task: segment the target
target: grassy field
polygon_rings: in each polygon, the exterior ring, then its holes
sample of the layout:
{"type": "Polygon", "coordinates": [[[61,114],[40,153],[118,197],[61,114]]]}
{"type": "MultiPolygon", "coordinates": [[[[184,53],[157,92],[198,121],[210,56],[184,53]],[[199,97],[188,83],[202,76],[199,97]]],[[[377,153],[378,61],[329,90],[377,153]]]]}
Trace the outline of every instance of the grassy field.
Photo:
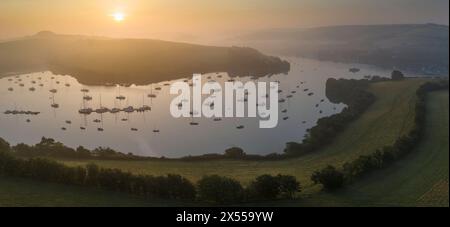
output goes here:
{"type": "Polygon", "coordinates": [[[135,173],[155,175],[162,175],[170,173],[180,174],[194,181],[199,180],[203,175],[217,174],[231,177],[239,180],[245,184],[261,174],[288,174],[296,176],[303,184],[306,194],[317,191],[317,187],[313,186],[309,178],[313,172],[329,164],[339,166],[345,162],[352,160],[362,154],[368,154],[383,146],[392,144],[399,136],[407,133],[412,126],[414,117],[415,91],[424,82],[420,80],[408,80],[400,82],[385,82],[373,84],[370,89],[377,97],[376,103],[370,107],[368,111],[341,133],[332,145],[325,149],[296,159],[281,161],[213,161],[201,162],[161,161],[65,161],[66,164],[73,166],[84,165],[90,162],[109,168],[118,168],[135,173]]]}
{"type": "Polygon", "coordinates": [[[443,206],[449,206],[449,95],[448,91],[430,93],[428,98],[426,135],[424,139],[413,153],[404,160],[400,161],[390,168],[380,171],[373,175],[353,185],[344,191],[334,194],[323,193],[318,196],[302,201],[298,201],[298,205],[316,205],[321,204],[327,206],[331,204],[342,206],[348,205],[355,206],[443,206]]]}
{"type": "MultiPolygon", "coordinates": [[[[354,122],[338,137],[333,145],[319,152],[296,159],[284,161],[268,162],[221,161],[207,162],[174,162],[152,161],[144,162],[94,161],[103,167],[121,168],[136,173],[156,174],[177,173],[197,181],[201,176],[215,173],[239,179],[245,183],[258,175],[266,173],[276,174],[281,173],[295,175],[302,181],[306,191],[298,201],[278,201],[261,205],[268,206],[409,206],[448,206],[448,165],[448,92],[437,92],[430,95],[428,105],[426,140],[418,146],[418,150],[393,166],[364,179],[340,192],[332,194],[318,193],[318,187],[313,187],[309,179],[311,172],[328,164],[339,165],[360,155],[373,152],[375,148],[393,143],[398,136],[407,132],[412,125],[414,114],[415,91],[423,81],[417,80],[410,80],[401,82],[386,82],[374,84],[370,89],[378,97],[377,101],[361,118],[354,122]]],[[[136,197],[78,187],[44,183],[21,179],[0,177],[0,206],[172,206],[187,205],[165,201],[146,201],[136,197]]],[[[70,165],[83,165],[88,162],[65,161],[70,165]]]]}

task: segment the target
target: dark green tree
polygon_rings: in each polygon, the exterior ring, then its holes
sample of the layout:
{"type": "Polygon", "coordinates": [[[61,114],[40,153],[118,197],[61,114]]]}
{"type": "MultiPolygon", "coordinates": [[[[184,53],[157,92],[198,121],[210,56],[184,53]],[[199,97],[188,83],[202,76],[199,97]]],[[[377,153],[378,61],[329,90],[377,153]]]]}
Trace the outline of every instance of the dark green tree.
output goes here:
{"type": "Polygon", "coordinates": [[[316,184],[322,184],[325,190],[331,191],[336,190],[342,187],[344,183],[345,179],[344,174],[336,169],[334,166],[327,166],[327,167],[319,171],[317,171],[311,176],[311,180],[316,184]]]}
{"type": "Polygon", "coordinates": [[[244,190],[241,184],[237,181],[233,179],[219,176],[217,175],[210,176],[205,176],[199,181],[197,186],[199,199],[203,201],[210,202],[218,204],[228,204],[237,203],[242,201],[244,197],[244,190]]]}

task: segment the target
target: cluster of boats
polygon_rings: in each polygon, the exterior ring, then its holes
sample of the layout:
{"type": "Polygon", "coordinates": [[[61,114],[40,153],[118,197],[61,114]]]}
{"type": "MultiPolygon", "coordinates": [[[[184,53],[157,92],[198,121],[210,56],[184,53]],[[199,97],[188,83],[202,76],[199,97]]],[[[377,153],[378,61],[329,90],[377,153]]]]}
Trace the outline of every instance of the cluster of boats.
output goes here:
{"type": "MultiPolygon", "coordinates": [[[[118,107],[111,108],[103,107],[101,103],[101,95],[100,98],[100,104],[99,108],[87,108],[85,102],[94,99],[86,93],[91,92],[85,88],[80,90],[83,94],[82,98],[84,105],[78,112],[83,115],[100,114],[104,114],[108,113],[115,114],[123,112],[126,113],[132,113],[136,112],[140,113],[152,111],[152,107],[145,105],[138,107],[130,106],[123,108],[116,108],[118,107]]],[[[299,90],[305,82],[302,81],[296,85],[296,89],[291,90],[285,93],[287,94],[278,100],[279,103],[285,103],[301,91],[305,92],[308,96],[312,96],[315,94],[309,90],[311,89],[305,89],[299,90]]],[[[8,110],[3,113],[15,115],[19,114],[30,115],[36,115],[40,114],[39,112],[27,111],[8,110]]],[[[55,94],[59,91],[56,89],[50,89],[49,91],[52,95],[52,102],[51,106],[54,108],[59,108],[59,105],[55,103],[54,98],[55,94]]],[[[151,93],[146,96],[149,98],[157,98],[157,95],[152,92],[155,91],[161,91],[162,87],[158,87],[151,89],[151,93]]],[[[119,95],[115,98],[120,101],[127,100],[127,96],[120,95],[120,86],[119,88],[119,95]]],[[[281,111],[285,116],[281,118],[286,121],[290,118],[287,116],[288,110],[283,108],[281,111]]],[[[244,99],[238,101],[244,102],[248,102],[248,96],[249,94],[246,90],[244,99]]],[[[189,124],[192,126],[198,126],[201,124],[192,120],[189,124]]],[[[239,130],[245,129],[245,125],[238,125],[235,127],[239,130]]],[[[212,102],[204,105],[209,105],[212,109],[216,103],[212,102]]],[[[222,121],[222,118],[214,118],[213,121],[216,122],[222,121]]],[[[256,106],[265,106],[265,103],[257,103],[256,106]]],[[[131,131],[139,131],[139,128],[131,128],[131,131]]],[[[159,129],[154,129],[153,133],[160,133],[159,129]]],[[[286,92],[281,89],[277,93],[282,94],[286,92]]],[[[179,108],[183,107],[183,103],[178,103],[179,108]]],[[[233,82],[236,80],[231,78],[227,82],[233,82]]],[[[35,87],[32,87],[28,90],[35,91],[35,87]]],[[[97,123],[101,123],[101,120],[93,120],[97,123]]],[[[98,131],[104,131],[104,128],[98,128],[98,131]]],[[[357,69],[351,69],[352,72],[357,72],[357,69]]],[[[86,130],[86,127],[80,127],[81,130],[86,130]]],[[[66,83],[65,86],[70,87],[70,83],[66,83]]],[[[171,84],[167,83],[161,86],[168,86],[171,84]]],[[[210,75],[209,77],[210,81],[214,81],[210,75]]],[[[222,76],[218,74],[217,78],[222,78],[222,76]]],[[[71,124],[71,122],[67,120],[66,124],[71,124]]],[[[67,128],[63,126],[62,130],[67,130],[67,128]]],[[[36,81],[32,81],[32,84],[37,84],[36,81]]],[[[7,90],[14,91],[12,87],[7,90]]],[[[316,104],[316,108],[318,108],[320,104],[316,104]]],[[[125,117],[122,121],[128,121],[125,117]]],[[[275,90],[275,86],[270,88],[275,90]]],[[[323,98],[320,102],[325,102],[323,98]]],[[[301,123],[306,124],[306,120],[301,123]]],[[[269,98],[268,94],[264,97],[269,98]]],[[[321,109],[320,114],[324,113],[321,109]]],[[[280,84],[280,81],[275,81],[279,84],[280,84]]],[[[256,76],[253,80],[257,80],[256,76]]],[[[22,82],[20,78],[18,82],[22,82]]],[[[56,84],[60,84],[57,80],[56,84]]],[[[193,117],[193,112],[190,113],[193,117]]]]}
{"type": "Polygon", "coordinates": [[[146,105],[144,105],[144,106],[136,108],[132,106],[131,106],[124,108],[111,108],[102,107],[97,109],[87,108],[83,108],[79,110],[79,112],[80,114],[89,115],[93,113],[101,114],[110,113],[114,114],[122,112],[128,113],[139,112],[146,112],[151,111],[151,107],[146,105]]]}
{"type": "Polygon", "coordinates": [[[9,115],[39,115],[40,113],[41,112],[29,111],[13,110],[8,110],[4,112],[4,114],[9,115]]]}

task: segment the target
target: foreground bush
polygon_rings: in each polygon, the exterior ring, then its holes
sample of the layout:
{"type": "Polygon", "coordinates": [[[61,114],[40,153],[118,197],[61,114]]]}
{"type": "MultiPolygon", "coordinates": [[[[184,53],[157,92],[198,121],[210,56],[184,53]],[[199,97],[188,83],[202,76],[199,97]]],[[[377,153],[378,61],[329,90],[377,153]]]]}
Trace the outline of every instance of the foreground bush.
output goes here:
{"type": "Polygon", "coordinates": [[[322,184],[325,190],[329,191],[333,191],[338,189],[342,187],[344,184],[345,178],[343,173],[339,171],[333,166],[327,166],[327,167],[319,171],[317,171],[312,175],[311,180],[316,184],[322,184]]]}
{"type": "Polygon", "coordinates": [[[241,184],[237,181],[233,179],[216,175],[208,176],[202,178],[197,184],[198,192],[199,199],[206,202],[210,202],[220,204],[225,204],[238,203],[243,201],[244,197],[244,190],[241,184]]]}
{"type": "Polygon", "coordinates": [[[296,193],[300,192],[301,188],[300,184],[295,177],[287,175],[279,175],[275,176],[267,175],[263,175],[256,178],[250,185],[247,190],[248,191],[248,195],[250,199],[263,200],[271,200],[279,198],[285,198],[290,199],[294,197],[296,193]]]}

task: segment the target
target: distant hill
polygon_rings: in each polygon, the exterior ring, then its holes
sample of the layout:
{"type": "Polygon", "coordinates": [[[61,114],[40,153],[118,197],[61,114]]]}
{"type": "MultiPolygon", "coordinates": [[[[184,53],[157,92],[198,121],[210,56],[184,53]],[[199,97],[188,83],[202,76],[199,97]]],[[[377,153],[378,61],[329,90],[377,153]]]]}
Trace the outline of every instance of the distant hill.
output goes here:
{"type": "Polygon", "coordinates": [[[276,57],[267,56],[254,49],[249,48],[204,46],[155,40],[133,39],[112,39],[100,37],[94,37],[67,35],[60,35],[45,31],[32,36],[0,43],[0,76],[8,73],[23,72],[29,72],[49,70],[55,73],[75,76],[81,83],[88,84],[121,83],[127,83],[144,84],[192,76],[192,73],[223,72],[228,72],[233,75],[245,75],[260,76],[270,74],[287,72],[290,68],[290,64],[276,57]]]}
{"type": "Polygon", "coordinates": [[[371,64],[388,68],[395,68],[407,71],[425,74],[431,74],[448,75],[449,53],[449,26],[430,24],[418,24],[416,25],[365,25],[322,27],[307,29],[283,29],[264,31],[249,34],[236,38],[235,43],[244,44],[277,54],[301,56],[333,61],[371,64]]]}

